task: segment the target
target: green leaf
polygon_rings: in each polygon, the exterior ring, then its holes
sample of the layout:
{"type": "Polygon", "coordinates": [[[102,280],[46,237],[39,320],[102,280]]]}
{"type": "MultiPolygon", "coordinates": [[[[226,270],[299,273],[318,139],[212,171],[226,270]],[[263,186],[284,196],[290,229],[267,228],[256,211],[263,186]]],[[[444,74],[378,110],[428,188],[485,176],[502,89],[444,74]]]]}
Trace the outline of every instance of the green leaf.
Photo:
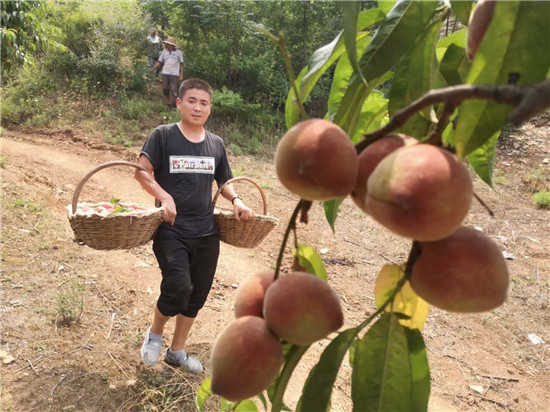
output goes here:
{"type": "Polygon", "coordinates": [[[319,361],[311,370],[304,386],[297,411],[307,412],[314,411],[327,411],[330,405],[330,400],[333,386],[341,364],[348,349],[358,332],[357,328],[353,328],[339,333],[337,337],[329,344],[323,352],[319,361]]]}
{"type": "MultiPolygon", "coordinates": [[[[433,88],[437,70],[437,60],[435,54],[435,47],[439,36],[440,22],[435,20],[424,32],[410,51],[404,54],[397,64],[389,96],[390,98],[388,108],[389,115],[392,116],[400,110],[419,98],[433,88]]],[[[413,115],[400,131],[406,134],[420,138],[425,136],[431,124],[430,117],[430,110],[429,106],[421,112],[413,115]]]]}
{"type": "Polygon", "coordinates": [[[314,274],[324,280],[327,281],[326,269],[325,268],[322,260],[312,247],[304,244],[298,244],[298,248],[293,250],[293,255],[298,257],[298,261],[301,266],[303,266],[308,273],[314,274]]]}
{"type": "Polygon", "coordinates": [[[468,155],[468,160],[472,167],[481,179],[491,187],[493,187],[492,175],[493,173],[494,158],[498,139],[500,132],[500,130],[493,134],[485,144],[468,155]]]}
{"type": "MultiPolygon", "coordinates": [[[[285,105],[285,119],[287,128],[289,129],[300,121],[300,112],[299,107],[296,101],[296,95],[293,87],[291,87],[289,91],[285,105]]],[[[308,66],[306,66],[299,74],[296,79],[296,83],[299,91],[299,85],[304,76],[308,73],[308,66]]]]}
{"type": "Polygon", "coordinates": [[[436,54],[439,61],[441,60],[447,49],[452,44],[453,44],[464,49],[466,48],[466,43],[467,31],[466,29],[462,29],[442,39],[437,43],[436,50],[436,54]]]}
{"type": "Polygon", "coordinates": [[[425,344],[422,336],[419,330],[413,329],[405,328],[405,332],[407,340],[411,370],[411,388],[410,411],[426,411],[428,406],[429,397],[431,388],[430,371],[425,344]]]}
{"type": "MultiPolygon", "coordinates": [[[[492,21],[478,50],[467,79],[469,84],[507,84],[511,73],[519,74],[519,85],[529,85],[544,79],[550,66],[550,48],[547,43],[550,38],[550,26],[547,19],[550,14],[550,2],[505,1],[507,2],[497,2],[492,21]]],[[[508,116],[512,109],[510,106],[488,101],[469,101],[462,104],[455,134],[456,147],[459,158],[463,158],[481,146],[508,122],[508,116]]]]}
{"type": "Polygon", "coordinates": [[[387,15],[386,19],[380,26],[368,47],[362,56],[359,63],[363,74],[366,80],[369,81],[383,74],[393,66],[404,52],[413,44],[418,36],[423,33],[425,26],[430,20],[436,9],[438,1],[425,1],[421,2],[406,0],[398,3],[387,15]]]}
{"type": "Polygon", "coordinates": [[[195,404],[197,408],[198,412],[204,412],[204,408],[206,400],[212,395],[211,388],[210,383],[211,385],[211,378],[207,377],[201,384],[197,392],[195,399],[195,404]]]}
{"type": "Polygon", "coordinates": [[[456,117],[458,113],[458,109],[455,109],[453,114],[449,117],[449,122],[444,130],[442,134],[442,141],[444,145],[451,147],[455,147],[454,134],[454,130],[453,121],[456,117]]]}
{"type": "Polygon", "coordinates": [[[351,344],[349,348],[349,364],[353,366],[355,353],[356,350],[360,340],[356,338],[355,338],[351,344]]]}
{"type": "Polygon", "coordinates": [[[223,397],[219,397],[221,409],[224,411],[229,411],[229,408],[232,407],[232,402],[231,402],[224,398],[223,397]]]}
{"type": "Polygon", "coordinates": [[[468,26],[469,18],[472,9],[473,1],[457,0],[451,0],[451,8],[458,18],[463,25],[468,26]]]}
{"type": "Polygon", "coordinates": [[[379,0],[378,3],[378,8],[384,12],[387,15],[391,9],[395,6],[396,1],[383,0],[379,0]]]}
{"type": "Polygon", "coordinates": [[[370,411],[407,411],[414,410],[411,406],[411,370],[408,345],[404,327],[399,323],[397,318],[390,314],[385,314],[368,330],[356,349],[352,375],[352,398],[354,406],[353,411],[365,412],[370,411]]]}
{"type": "Polygon", "coordinates": [[[267,405],[267,401],[264,394],[263,393],[259,393],[261,394],[257,395],[264,408],[265,411],[269,410],[268,409],[267,405]]]}
{"type": "MultiPolygon", "coordinates": [[[[364,79],[369,82],[381,76],[395,65],[399,59],[414,43],[417,37],[421,35],[436,9],[437,2],[431,1],[407,1],[398,2],[391,10],[376,32],[361,58],[359,64],[364,79]]],[[[363,103],[372,89],[372,84],[367,88],[360,76],[354,74],[352,78],[333,121],[349,133],[355,130],[363,103]]]]}
{"type": "MultiPolygon", "coordinates": [[[[297,82],[300,98],[302,102],[308,97],[319,79],[338,59],[345,51],[346,51],[342,30],[332,42],[320,48],[314,52],[307,66],[303,69],[298,78],[297,82]]],[[[384,13],[377,9],[372,9],[362,12],[359,16],[357,30],[360,31],[383,20],[385,16],[384,13]]],[[[299,121],[299,112],[298,105],[296,104],[294,91],[291,89],[287,98],[285,109],[285,116],[288,129],[299,121]]],[[[368,33],[360,33],[358,36],[359,39],[368,35],[368,33]]]]}
{"type": "Polygon", "coordinates": [[[235,410],[235,412],[258,412],[258,410],[256,406],[252,400],[248,399],[240,402],[239,403],[235,410]]]}
{"type": "Polygon", "coordinates": [[[439,69],[447,84],[450,86],[464,83],[471,65],[466,56],[465,49],[454,44],[451,44],[447,49],[439,65],[439,69]]]}
{"type": "Polygon", "coordinates": [[[291,411],[283,402],[284,393],[294,370],[303,355],[310,346],[302,346],[286,344],[282,346],[287,349],[284,355],[284,363],[283,368],[279,375],[270,386],[267,391],[268,396],[272,403],[272,411],[276,411],[280,410],[291,411]]]}
{"type": "MultiPolygon", "coordinates": [[[[342,55],[337,64],[335,70],[328,100],[328,110],[327,119],[332,120],[337,112],[343,97],[349,84],[350,78],[353,73],[353,67],[352,67],[347,54],[342,55]]],[[[371,36],[365,36],[356,42],[358,54],[362,54],[371,40],[371,36]]]]}
{"type": "Polygon", "coordinates": [[[369,95],[363,104],[355,132],[352,137],[352,142],[355,143],[361,140],[365,134],[375,130],[379,128],[382,120],[387,114],[388,101],[380,91],[375,90],[369,94],[369,95]]]}
{"type": "Polygon", "coordinates": [[[345,197],[339,197],[341,198],[325,201],[324,204],[325,216],[334,234],[335,231],[335,223],[337,216],[339,207],[343,201],[344,201],[345,197]]]}
{"type": "Polygon", "coordinates": [[[357,47],[356,43],[357,31],[357,18],[361,5],[361,3],[357,1],[342,1],[344,28],[344,36],[346,52],[351,65],[356,73],[361,74],[357,57],[357,47]]]}

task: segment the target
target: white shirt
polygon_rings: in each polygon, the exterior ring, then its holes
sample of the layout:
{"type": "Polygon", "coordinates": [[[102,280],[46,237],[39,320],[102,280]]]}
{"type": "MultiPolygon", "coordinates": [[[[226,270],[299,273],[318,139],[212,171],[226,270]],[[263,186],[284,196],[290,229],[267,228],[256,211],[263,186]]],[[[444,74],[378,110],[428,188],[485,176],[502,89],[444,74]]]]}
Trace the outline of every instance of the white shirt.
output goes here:
{"type": "Polygon", "coordinates": [[[153,44],[157,44],[161,42],[161,41],[160,37],[156,35],[154,36],[149,35],[148,38],[149,41],[153,44]]]}
{"type": "Polygon", "coordinates": [[[159,58],[159,62],[164,63],[162,74],[165,75],[175,75],[180,76],[180,64],[183,64],[184,60],[183,61],[183,56],[180,50],[176,49],[171,52],[165,49],[161,53],[159,58]]]}

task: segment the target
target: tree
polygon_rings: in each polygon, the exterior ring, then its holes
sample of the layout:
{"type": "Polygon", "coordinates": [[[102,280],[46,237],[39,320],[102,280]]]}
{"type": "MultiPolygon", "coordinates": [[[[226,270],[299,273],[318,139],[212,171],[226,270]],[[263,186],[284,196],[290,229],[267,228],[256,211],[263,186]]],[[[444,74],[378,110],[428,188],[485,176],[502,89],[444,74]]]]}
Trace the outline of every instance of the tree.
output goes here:
{"type": "MultiPolygon", "coordinates": [[[[550,4],[543,2],[501,1],[487,16],[488,31],[474,40],[480,44],[472,63],[468,60],[466,50],[467,28],[442,38],[446,21],[452,12],[465,24],[476,25],[470,18],[480,18],[472,2],[452,1],[446,5],[433,1],[420,2],[406,0],[395,2],[379,2],[377,7],[361,11],[360,2],[342,3],[344,28],[330,43],[316,50],[296,79],[283,36],[264,31],[279,47],[285,60],[292,88],[286,102],[286,120],[289,131],[281,140],[283,156],[300,145],[296,139],[312,139],[311,134],[332,133],[320,120],[315,133],[300,134],[307,116],[303,103],[312,92],[322,75],[335,66],[325,116],[348,134],[358,153],[369,150],[373,143],[386,139],[389,133],[398,132],[414,137],[418,142],[388,151],[367,180],[366,211],[392,231],[399,214],[390,216],[391,225],[377,215],[376,202],[384,202],[391,209],[422,196],[424,181],[414,185],[409,182],[430,175],[430,180],[456,185],[455,192],[464,192],[467,182],[453,171],[448,179],[435,167],[410,175],[392,176],[407,157],[454,164],[453,170],[462,171],[461,161],[467,158],[472,168],[488,185],[492,185],[492,166],[500,129],[509,122],[518,125],[550,106],[550,52],[547,46],[550,30],[545,21],[550,12],[550,4]],[[388,97],[376,89],[392,78],[388,97]],[[395,186],[403,181],[411,186],[395,195],[395,186]]],[[[376,282],[375,297],[378,310],[355,327],[339,332],[328,345],[306,381],[296,411],[330,411],[331,391],[342,361],[349,350],[352,369],[351,395],[355,411],[384,410],[427,410],[430,389],[429,366],[421,331],[427,315],[428,303],[453,311],[463,312],[488,310],[501,304],[505,298],[508,278],[505,262],[498,248],[493,247],[491,241],[473,229],[457,227],[455,231],[424,240],[410,234],[411,248],[406,263],[383,267],[376,282]],[[466,266],[460,267],[451,260],[458,250],[467,250],[466,266]],[[487,274],[486,285],[469,276],[480,268],[487,274]],[[484,295],[488,287],[497,287],[488,295],[484,295]],[[447,276],[437,276],[434,272],[445,271],[447,276]]],[[[297,184],[291,190],[302,197],[292,215],[282,242],[272,285],[277,284],[283,256],[290,233],[295,235],[295,266],[320,277],[326,276],[321,258],[310,247],[300,244],[295,222],[300,217],[305,223],[311,202],[323,198],[297,184]]],[[[271,412],[284,410],[284,393],[290,377],[308,346],[287,344],[282,369],[265,394],[257,394],[263,404],[271,403],[271,412]]],[[[250,398],[232,402],[222,401],[223,411],[257,410],[250,398]]],[[[324,201],[327,220],[333,228],[343,197],[324,201]]],[[[290,168],[305,177],[316,176],[315,170],[300,162],[307,156],[294,156],[296,166],[285,164],[285,176],[290,168]]],[[[197,393],[197,407],[202,412],[205,400],[210,394],[209,377],[197,393]]],[[[326,189],[334,182],[312,179],[310,184],[326,189]]],[[[319,150],[318,156],[340,156],[340,151],[319,150]]],[[[454,192],[444,185],[451,198],[454,192]]],[[[484,0],[475,6],[482,10],[484,0]]],[[[269,285],[265,297],[269,300],[269,285]]]]}
{"type": "Polygon", "coordinates": [[[53,28],[41,21],[47,11],[42,1],[7,0],[0,2],[0,7],[1,25],[0,29],[1,37],[1,70],[3,76],[8,75],[14,68],[33,61],[35,55],[41,48],[48,47],[56,49],[63,49],[63,46],[52,40],[48,36],[53,28]]]}

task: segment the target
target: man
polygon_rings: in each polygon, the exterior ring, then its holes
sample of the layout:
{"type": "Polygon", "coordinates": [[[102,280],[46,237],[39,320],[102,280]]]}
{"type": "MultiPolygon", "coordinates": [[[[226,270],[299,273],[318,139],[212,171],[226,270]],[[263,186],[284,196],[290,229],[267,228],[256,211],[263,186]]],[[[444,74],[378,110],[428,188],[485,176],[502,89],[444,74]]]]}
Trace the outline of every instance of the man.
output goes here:
{"type": "MultiPolygon", "coordinates": [[[[157,303],[152,326],[147,330],[141,352],[143,361],[150,366],[155,366],[161,354],[163,328],[171,316],[177,318],[171,347],[166,350],[165,361],[170,364],[183,367],[194,374],[204,369],[199,360],[189,356],[184,349],[188,334],[198,311],[202,308],[211,288],[219,254],[219,234],[213,215],[211,194],[213,180],[219,186],[233,177],[222,139],[206,130],[204,126],[211,112],[212,90],[209,84],[199,79],[189,79],[182,83],[176,103],[182,120],[175,124],[163,125],[156,128],[145,143],[138,163],[150,172],[137,171],[135,176],[144,189],[162,203],[164,209],[162,217],[164,221],[155,235],[153,249],[162,272],[161,293],[157,303]]],[[[229,183],[220,194],[232,202],[236,219],[251,219],[255,216],[235,192],[233,185],[229,183]]]]}
{"type": "MultiPolygon", "coordinates": [[[[159,58],[159,55],[162,50],[162,45],[160,37],[158,36],[156,28],[152,27],[150,30],[150,34],[147,38],[149,47],[148,50],[148,55],[149,67],[153,68],[159,58]]],[[[155,73],[155,78],[157,78],[161,69],[157,67],[155,73]]]]}
{"type": "Polygon", "coordinates": [[[170,108],[176,109],[176,99],[178,95],[178,80],[182,82],[183,78],[184,62],[182,52],[177,48],[177,44],[174,37],[169,37],[162,42],[166,45],[166,49],[161,52],[158,60],[154,65],[151,70],[155,70],[163,63],[162,74],[162,87],[166,105],[170,108]]]}

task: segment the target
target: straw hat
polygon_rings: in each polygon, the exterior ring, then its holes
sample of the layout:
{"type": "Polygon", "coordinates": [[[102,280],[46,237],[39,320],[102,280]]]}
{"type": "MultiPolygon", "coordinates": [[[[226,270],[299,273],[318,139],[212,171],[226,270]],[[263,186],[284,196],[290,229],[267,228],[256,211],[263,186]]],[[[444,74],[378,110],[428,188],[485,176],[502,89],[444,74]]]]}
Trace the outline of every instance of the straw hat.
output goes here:
{"type": "Polygon", "coordinates": [[[173,37],[170,36],[165,40],[162,42],[166,44],[173,45],[175,47],[177,47],[176,39],[173,37]]]}

